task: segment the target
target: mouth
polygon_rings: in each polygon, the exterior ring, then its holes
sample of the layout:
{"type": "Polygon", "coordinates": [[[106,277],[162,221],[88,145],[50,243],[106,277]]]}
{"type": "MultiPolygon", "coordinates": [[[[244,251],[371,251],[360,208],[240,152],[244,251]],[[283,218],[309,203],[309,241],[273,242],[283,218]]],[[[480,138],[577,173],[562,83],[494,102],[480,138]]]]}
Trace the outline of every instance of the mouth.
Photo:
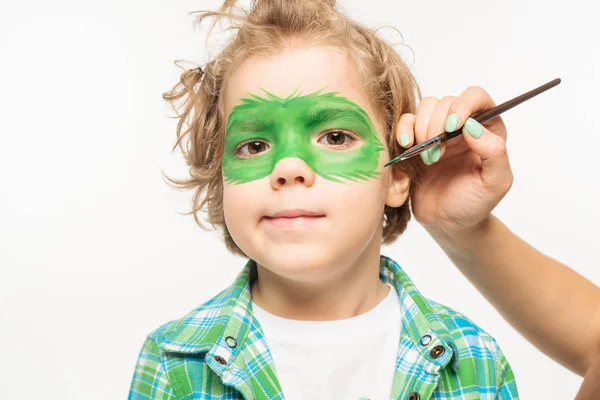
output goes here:
{"type": "Polygon", "coordinates": [[[265,218],[288,218],[309,217],[320,217],[325,216],[325,214],[302,209],[288,209],[269,215],[265,216],[265,218]]]}
{"type": "Polygon", "coordinates": [[[288,209],[290,210],[285,210],[269,215],[262,217],[271,225],[278,228],[289,229],[294,229],[310,227],[316,222],[324,218],[325,214],[308,210],[298,209],[288,209]]]}

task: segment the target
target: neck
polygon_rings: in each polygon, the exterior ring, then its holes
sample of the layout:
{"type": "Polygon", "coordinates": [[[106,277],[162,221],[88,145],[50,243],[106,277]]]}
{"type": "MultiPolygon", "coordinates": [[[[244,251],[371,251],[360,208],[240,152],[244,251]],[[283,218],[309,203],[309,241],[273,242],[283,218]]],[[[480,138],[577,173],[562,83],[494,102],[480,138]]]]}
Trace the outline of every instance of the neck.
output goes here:
{"type": "Polygon", "coordinates": [[[271,314],[290,319],[318,321],[346,319],[362,314],[372,309],[384,299],[389,292],[389,288],[379,279],[380,261],[380,243],[370,243],[356,260],[342,259],[327,267],[326,271],[320,271],[316,274],[303,277],[303,281],[283,277],[257,263],[258,278],[254,281],[251,287],[251,294],[253,302],[271,314]]]}

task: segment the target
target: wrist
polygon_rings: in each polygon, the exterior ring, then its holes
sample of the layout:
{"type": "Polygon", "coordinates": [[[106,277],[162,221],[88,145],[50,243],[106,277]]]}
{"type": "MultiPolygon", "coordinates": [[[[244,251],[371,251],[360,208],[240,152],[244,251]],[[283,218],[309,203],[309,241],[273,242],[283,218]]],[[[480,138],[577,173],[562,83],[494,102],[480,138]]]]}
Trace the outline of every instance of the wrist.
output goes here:
{"type": "Polygon", "coordinates": [[[450,229],[438,227],[424,227],[427,231],[443,250],[447,252],[471,252],[473,248],[477,247],[489,234],[494,217],[490,214],[478,223],[469,227],[455,227],[450,229]]]}

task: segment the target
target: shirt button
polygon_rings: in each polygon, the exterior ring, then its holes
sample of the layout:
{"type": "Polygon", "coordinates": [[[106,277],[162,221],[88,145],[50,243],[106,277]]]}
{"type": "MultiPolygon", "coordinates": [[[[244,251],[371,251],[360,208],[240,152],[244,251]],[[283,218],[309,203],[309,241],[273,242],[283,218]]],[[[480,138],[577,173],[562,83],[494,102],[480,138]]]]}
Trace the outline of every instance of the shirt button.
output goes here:
{"type": "Polygon", "coordinates": [[[235,348],[237,346],[237,342],[236,339],[230,336],[227,336],[225,339],[226,344],[231,348],[235,348]]]}
{"type": "Polygon", "coordinates": [[[445,348],[442,346],[435,346],[430,352],[430,356],[436,359],[438,358],[445,353],[445,348]]]}
{"type": "Polygon", "coordinates": [[[215,358],[214,359],[219,363],[223,365],[225,365],[227,362],[224,358],[218,355],[217,355],[213,357],[215,358]]]}
{"type": "Polygon", "coordinates": [[[421,397],[418,392],[414,392],[410,393],[407,399],[408,400],[420,400],[421,398],[421,397]]]}
{"type": "Polygon", "coordinates": [[[426,346],[431,342],[432,337],[429,335],[424,335],[420,340],[421,345],[426,346]]]}

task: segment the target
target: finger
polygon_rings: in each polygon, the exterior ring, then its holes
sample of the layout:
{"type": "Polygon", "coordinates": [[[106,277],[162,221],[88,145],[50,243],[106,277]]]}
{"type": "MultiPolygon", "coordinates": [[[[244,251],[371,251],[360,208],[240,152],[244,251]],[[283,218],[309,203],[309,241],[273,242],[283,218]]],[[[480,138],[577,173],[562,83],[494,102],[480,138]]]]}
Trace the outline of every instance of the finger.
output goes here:
{"type": "Polygon", "coordinates": [[[407,148],[411,147],[414,143],[414,127],[416,119],[415,115],[411,113],[405,113],[400,117],[397,128],[396,133],[396,139],[401,146],[402,147],[407,148]]]}
{"type": "MultiPolygon", "coordinates": [[[[454,100],[448,112],[448,116],[446,120],[445,129],[448,133],[456,130],[463,126],[467,118],[480,113],[496,106],[495,102],[485,90],[478,86],[471,86],[458,96],[454,100]]],[[[495,134],[501,136],[506,142],[506,128],[500,116],[488,121],[484,124],[486,128],[495,134]]]]}
{"type": "Polygon", "coordinates": [[[454,102],[455,96],[445,96],[438,102],[435,109],[430,118],[429,123],[427,127],[427,134],[426,138],[430,139],[444,132],[445,122],[449,110],[453,102],[454,102]]]}
{"type": "Polygon", "coordinates": [[[466,142],[470,149],[481,158],[481,178],[486,187],[498,193],[505,194],[511,188],[513,181],[513,176],[508,157],[505,140],[500,136],[495,134],[487,129],[482,125],[472,118],[468,118],[462,131],[466,142]]]}
{"type": "MultiPolygon", "coordinates": [[[[431,118],[440,100],[434,97],[424,97],[421,101],[417,110],[415,125],[415,138],[417,145],[427,140],[427,129],[431,118]]],[[[431,162],[429,158],[429,151],[420,152],[420,156],[426,165],[431,165],[431,162]]]]}
{"type": "Polygon", "coordinates": [[[421,101],[416,113],[415,130],[415,138],[417,145],[427,140],[427,129],[431,118],[440,99],[433,97],[424,97],[421,101]]]}
{"type": "MultiPolygon", "coordinates": [[[[444,132],[445,121],[449,110],[455,98],[454,96],[446,96],[438,102],[429,122],[427,129],[426,138],[428,140],[444,132]]],[[[446,144],[443,143],[428,150],[429,160],[433,163],[437,162],[443,155],[446,149],[446,144]]]]}

